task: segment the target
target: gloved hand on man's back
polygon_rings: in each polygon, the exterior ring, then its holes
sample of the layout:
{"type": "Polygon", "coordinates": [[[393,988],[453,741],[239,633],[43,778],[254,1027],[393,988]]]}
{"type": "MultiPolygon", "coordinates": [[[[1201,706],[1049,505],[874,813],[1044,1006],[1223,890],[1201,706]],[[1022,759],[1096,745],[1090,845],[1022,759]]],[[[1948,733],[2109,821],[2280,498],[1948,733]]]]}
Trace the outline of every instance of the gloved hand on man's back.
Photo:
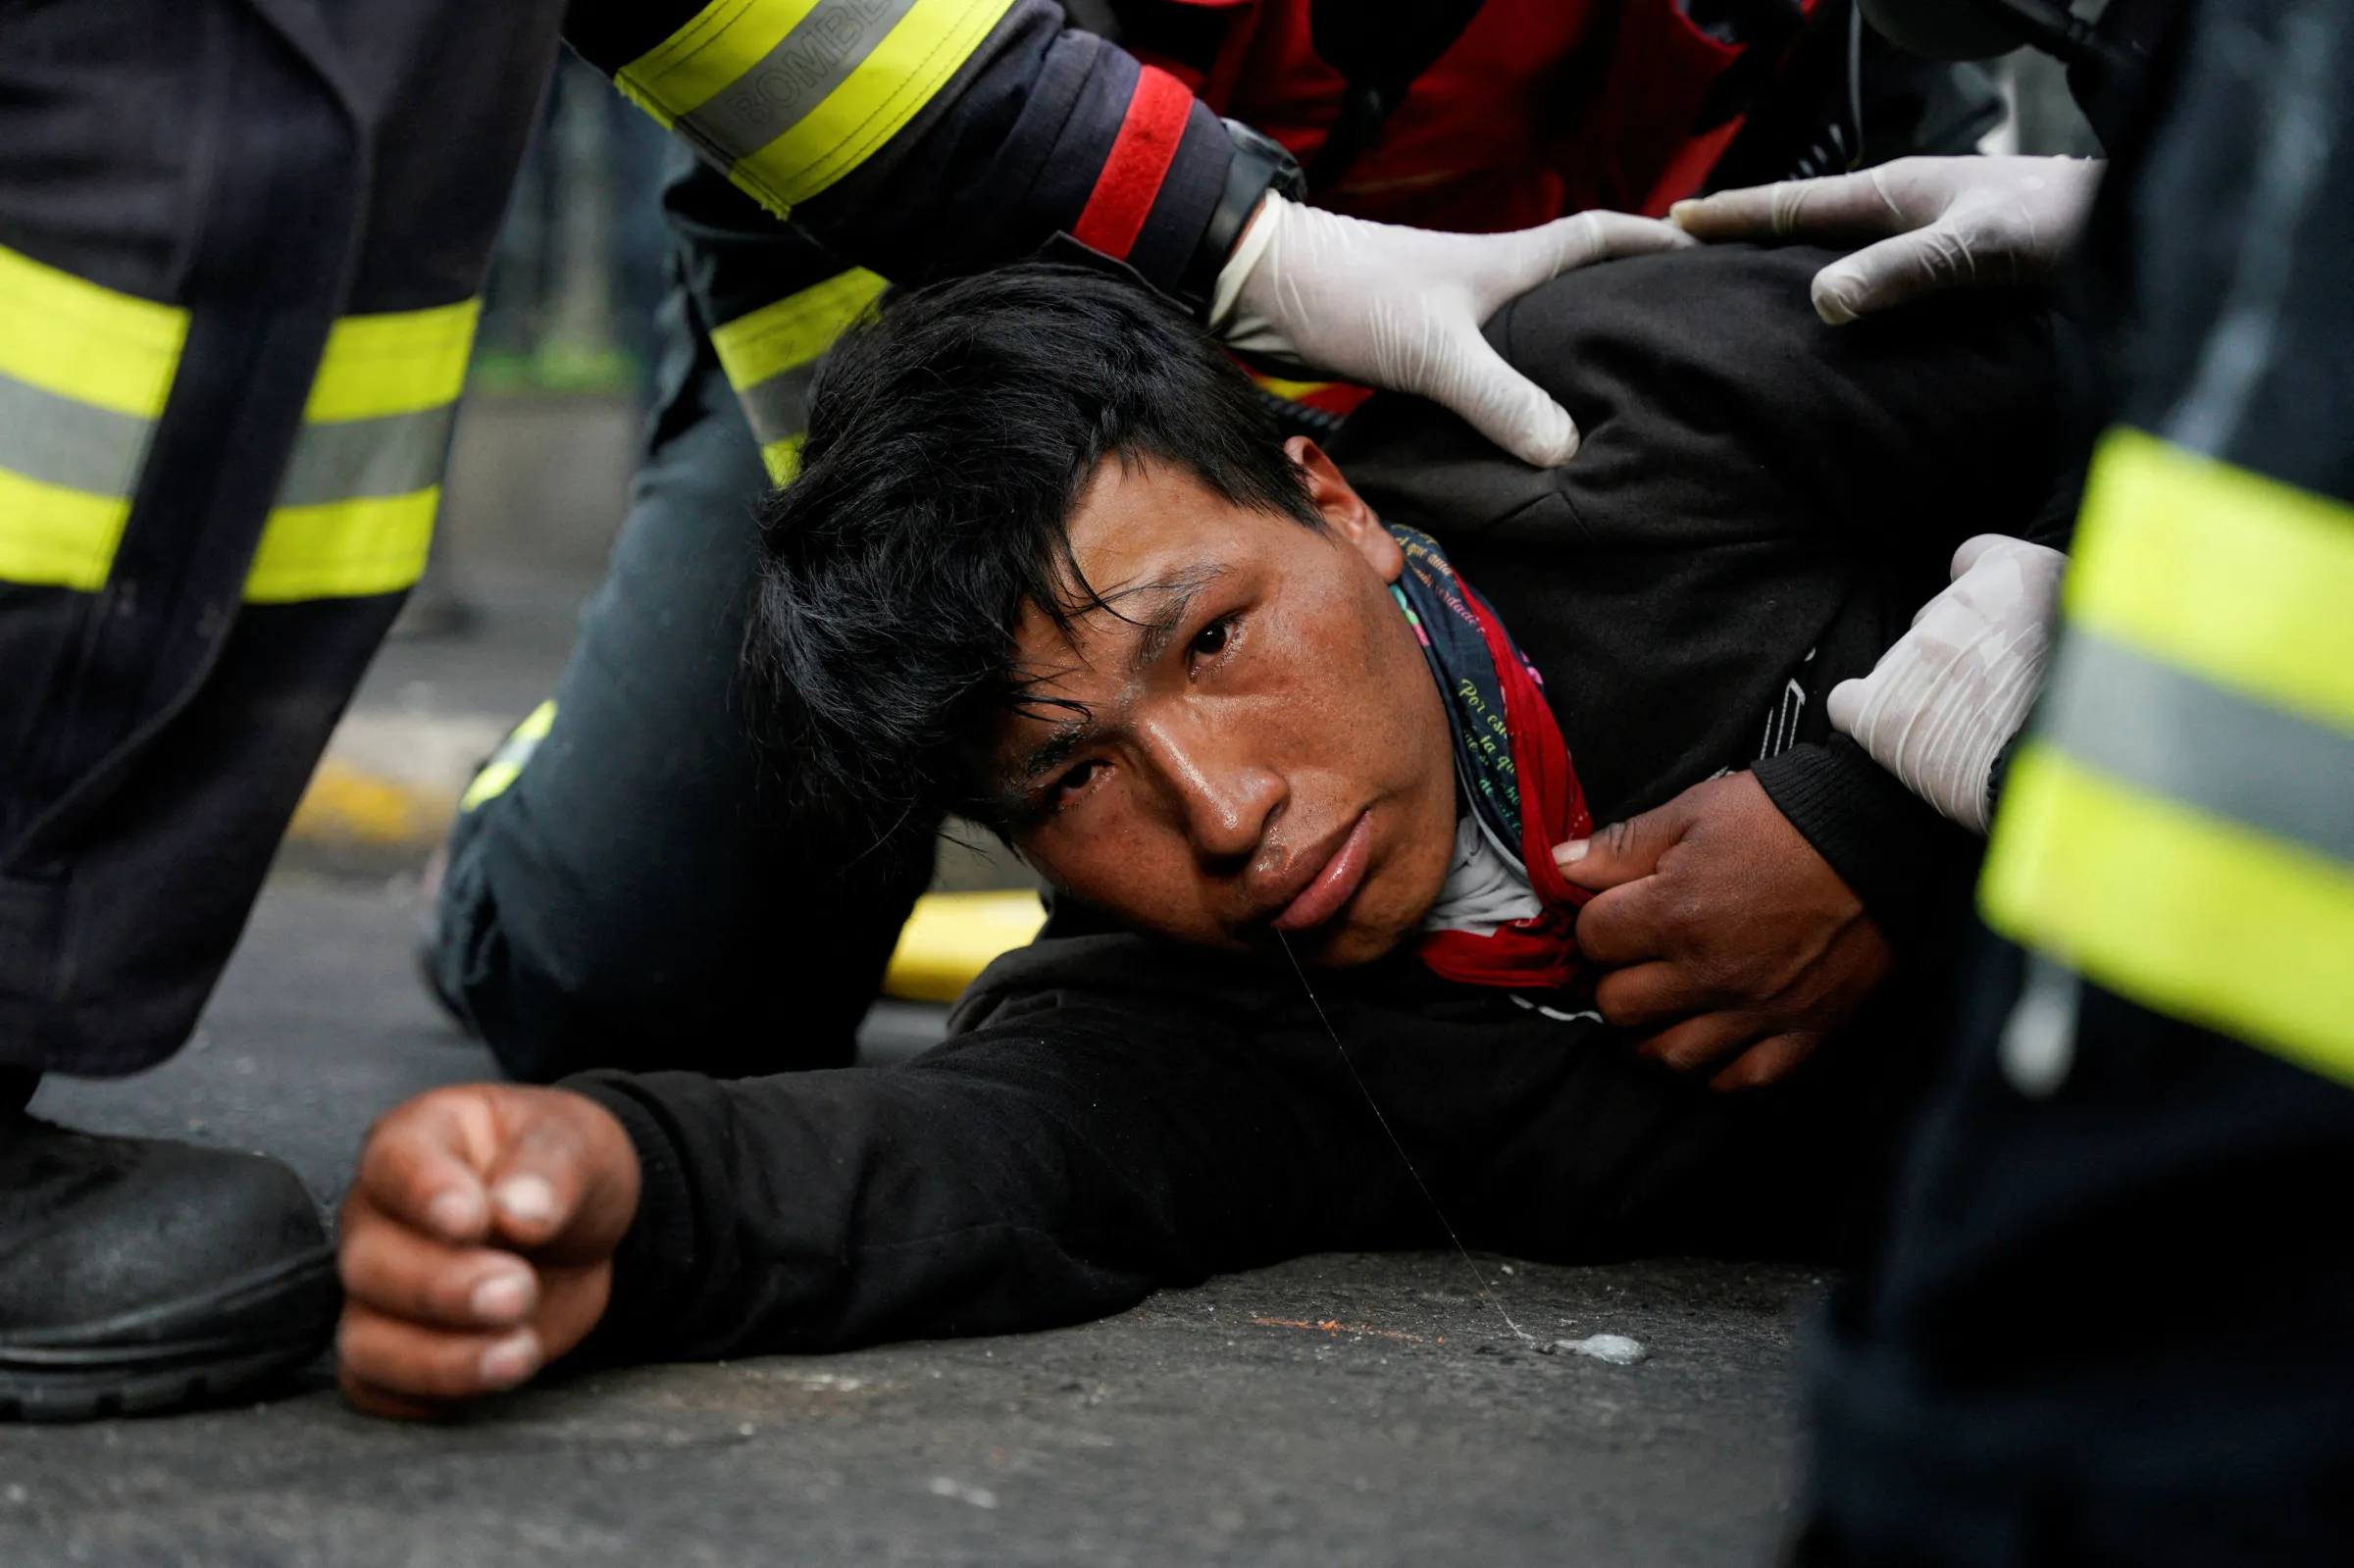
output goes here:
{"type": "Polygon", "coordinates": [[[1270,194],[1237,244],[1218,279],[1208,325],[1227,345],[1245,353],[1364,384],[1415,393],[1447,406],[1502,448],[1539,468],[1564,462],[1575,452],[1579,436],[1569,416],[1553,398],[1504,361],[1481,335],[1481,325],[1503,305],[1557,275],[1609,259],[1685,247],[1694,240],[1672,225],[1614,212],[1589,211],[1530,229],[1499,234],[1452,234],[1369,222],[1296,204],[1270,194]]]}
{"type": "Polygon", "coordinates": [[[1965,157],[1906,158],[1857,173],[1727,191],[1676,204],[1670,220],[1694,236],[1707,241],[1801,238],[1832,243],[1875,241],[1820,270],[1813,285],[1813,301],[1824,322],[1837,326],[1946,288],[2007,286],[2043,280],[2080,232],[2105,166],[2101,161],[2049,157],[1965,157]]]}
{"type": "Polygon", "coordinates": [[[2003,535],[1982,534],[1966,541],[1952,558],[1953,584],[1928,602],[1866,679],[1843,682],[1829,693],[1827,712],[1833,728],[1852,736],[1877,762],[1950,820],[1983,835],[1991,819],[1990,778],[1997,755],[2022,726],[2043,683],[2068,557],[2059,550],[2003,535]]]}

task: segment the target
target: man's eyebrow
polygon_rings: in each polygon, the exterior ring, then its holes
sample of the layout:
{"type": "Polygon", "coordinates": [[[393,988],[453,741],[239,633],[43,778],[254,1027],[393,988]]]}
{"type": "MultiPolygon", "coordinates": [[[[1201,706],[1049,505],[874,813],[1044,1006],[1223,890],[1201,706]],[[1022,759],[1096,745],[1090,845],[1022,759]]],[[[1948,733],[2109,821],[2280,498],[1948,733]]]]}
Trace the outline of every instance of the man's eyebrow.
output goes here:
{"type": "Polygon", "coordinates": [[[1073,720],[1058,726],[1046,737],[1023,753],[1012,768],[1008,781],[1015,789],[1024,789],[1058,767],[1074,753],[1096,736],[1100,728],[1090,720],[1073,720]]]}
{"type": "Polygon", "coordinates": [[[1141,618],[1126,618],[1139,628],[1139,636],[1127,659],[1130,674],[1141,674],[1157,662],[1186,620],[1194,598],[1227,571],[1222,563],[1201,562],[1173,576],[1121,592],[1119,598],[1142,593],[1157,593],[1161,597],[1151,611],[1141,618]]]}

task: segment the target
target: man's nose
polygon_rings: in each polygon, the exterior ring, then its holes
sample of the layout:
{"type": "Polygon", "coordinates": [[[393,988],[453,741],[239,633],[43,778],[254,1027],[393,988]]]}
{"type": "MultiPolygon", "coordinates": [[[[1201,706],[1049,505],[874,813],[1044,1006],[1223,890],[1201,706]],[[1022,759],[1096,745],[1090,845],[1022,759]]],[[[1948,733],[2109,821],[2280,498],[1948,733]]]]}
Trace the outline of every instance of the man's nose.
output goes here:
{"type": "Polygon", "coordinates": [[[1204,861],[1244,860],[1254,853],[1289,794],[1282,774],[1258,761],[1246,735],[1235,733],[1234,727],[1183,712],[1157,717],[1138,727],[1139,737],[1190,842],[1204,861]]]}

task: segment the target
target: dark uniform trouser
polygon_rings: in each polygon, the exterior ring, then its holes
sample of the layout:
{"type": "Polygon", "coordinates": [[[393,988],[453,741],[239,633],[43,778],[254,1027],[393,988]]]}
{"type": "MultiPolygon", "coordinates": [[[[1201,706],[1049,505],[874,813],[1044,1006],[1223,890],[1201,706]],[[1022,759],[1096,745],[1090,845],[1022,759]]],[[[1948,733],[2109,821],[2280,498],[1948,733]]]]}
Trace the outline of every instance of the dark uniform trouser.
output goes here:
{"type": "Polygon", "coordinates": [[[768,481],[744,418],[699,330],[688,346],[677,297],[668,308],[665,390],[604,582],[585,610],[544,736],[508,745],[512,780],[460,813],[440,896],[438,936],[428,956],[435,978],[516,1077],[542,1082],[588,1068],[689,1069],[729,1077],[846,1064],[900,925],[930,874],[929,843],[894,856],[864,855],[781,822],[776,759],[761,756],[746,733],[745,690],[736,672],[756,562],[756,515],[768,481]]]}
{"type": "Polygon", "coordinates": [[[2262,1051],[2083,986],[2067,1076],[2046,1097],[2023,1093],[2006,1075],[1999,1046],[2027,965],[2018,949],[1989,938],[1961,1051],[1929,1106],[1900,1179],[1890,1239],[1870,1270],[1840,1294],[1815,1345],[1816,1516],[1801,1563],[1896,1565],[2344,1564],[2354,1535],[2354,1092],[2262,1051]]]}

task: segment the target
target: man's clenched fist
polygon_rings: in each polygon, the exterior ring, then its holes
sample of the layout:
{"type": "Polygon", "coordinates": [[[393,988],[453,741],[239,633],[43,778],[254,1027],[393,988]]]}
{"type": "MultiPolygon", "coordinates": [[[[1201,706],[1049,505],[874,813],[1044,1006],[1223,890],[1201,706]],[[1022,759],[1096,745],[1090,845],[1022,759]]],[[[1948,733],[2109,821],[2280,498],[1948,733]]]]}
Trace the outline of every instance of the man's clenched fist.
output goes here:
{"type": "Polygon", "coordinates": [[[587,1096],[558,1089],[477,1084],[437,1090],[399,1105],[373,1128],[342,1210],[339,1263],[346,1299],[338,1340],[340,1384],[353,1405],[376,1414],[416,1418],[438,1414],[453,1403],[513,1388],[579,1343],[602,1316],[611,1294],[613,1253],[637,1213],[640,1174],[633,1144],[615,1116],[587,1096]]]}

